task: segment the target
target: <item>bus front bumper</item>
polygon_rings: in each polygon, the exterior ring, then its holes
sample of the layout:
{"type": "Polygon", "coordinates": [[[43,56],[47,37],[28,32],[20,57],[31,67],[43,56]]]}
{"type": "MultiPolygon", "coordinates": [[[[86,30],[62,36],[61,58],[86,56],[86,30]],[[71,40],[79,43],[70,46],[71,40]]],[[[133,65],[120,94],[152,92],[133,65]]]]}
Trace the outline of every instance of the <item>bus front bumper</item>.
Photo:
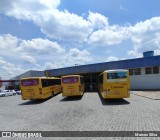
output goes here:
{"type": "Polygon", "coordinates": [[[80,92],[76,93],[62,93],[62,95],[63,97],[68,96],[82,96],[83,94],[83,92],[80,92]]]}
{"type": "Polygon", "coordinates": [[[125,94],[127,93],[123,94],[124,93],[116,94],[109,94],[105,92],[102,93],[103,98],[108,99],[116,99],[125,98],[129,98],[130,96],[130,94],[125,94]]]}

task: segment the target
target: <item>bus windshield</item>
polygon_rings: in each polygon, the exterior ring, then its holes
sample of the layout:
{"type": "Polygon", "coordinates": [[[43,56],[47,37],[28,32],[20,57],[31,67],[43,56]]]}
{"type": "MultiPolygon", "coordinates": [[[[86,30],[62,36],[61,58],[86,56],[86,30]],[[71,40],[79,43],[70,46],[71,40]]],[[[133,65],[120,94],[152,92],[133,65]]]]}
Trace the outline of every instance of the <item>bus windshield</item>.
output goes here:
{"type": "Polygon", "coordinates": [[[114,72],[112,73],[107,73],[107,79],[116,79],[127,78],[127,73],[125,72],[114,72]]]}
{"type": "Polygon", "coordinates": [[[39,84],[39,80],[37,79],[29,79],[25,80],[22,80],[21,82],[22,86],[37,86],[39,84]]]}
{"type": "Polygon", "coordinates": [[[65,84],[73,83],[77,83],[78,81],[78,77],[64,77],[63,79],[62,77],[62,82],[65,84]]]}

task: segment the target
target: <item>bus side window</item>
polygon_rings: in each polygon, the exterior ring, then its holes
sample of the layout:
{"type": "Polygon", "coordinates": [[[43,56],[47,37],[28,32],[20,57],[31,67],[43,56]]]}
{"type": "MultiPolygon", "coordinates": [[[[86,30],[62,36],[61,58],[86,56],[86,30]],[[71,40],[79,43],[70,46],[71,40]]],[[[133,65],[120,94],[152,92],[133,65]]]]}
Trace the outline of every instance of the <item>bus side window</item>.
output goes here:
{"type": "Polygon", "coordinates": [[[53,86],[54,85],[54,81],[55,80],[51,79],[49,81],[49,86],[53,86]]]}
{"type": "Polygon", "coordinates": [[[51,80],[47,80],[48,82],[48,86],[51,86],[51,80]]]}
{"type": "Polygon", "coordinates": [[[61,85],[61,79],[54,79],[54,85],[61,85]]]}
{"type": "Polygon", "coordinates": [[[42,79],[42,87],[47,87],[48,85],[48,81],[46,79],[42,79]]]}
{"type": "Polygon", "coordinates": [[[61,79],[58,79],[58,85],[61,85],[61,79]]]}

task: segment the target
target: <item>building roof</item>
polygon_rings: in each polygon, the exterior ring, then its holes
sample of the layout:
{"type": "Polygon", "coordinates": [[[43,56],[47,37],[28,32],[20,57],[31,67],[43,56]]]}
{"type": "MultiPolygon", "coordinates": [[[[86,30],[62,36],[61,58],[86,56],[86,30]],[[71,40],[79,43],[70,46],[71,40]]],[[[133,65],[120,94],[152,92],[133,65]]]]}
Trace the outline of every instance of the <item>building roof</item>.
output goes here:
{"type": "Polygon", "coordinates": [[[21,78],[32,77],[40,77],[45,76],[45,75],[44,71],[37,71],[32,70],[28,71],[11,79],[12,80],[20,80],[21,78]]]}
{"type": "Polygon", "coordinates": [[[141,58],[131,59],[116,61],[100,63],[92,64],[77,66],[62,68],[57,69],[47,70],[48,75],[51,76],[57,76],[73,74],[80,74],[91,73],[95,73],[102,72],[106,70],[119,69],[127,69],[138,68],[145,67],[156,66],[160,66],[160,55],[156,56],[146,57],[141,58]]]}

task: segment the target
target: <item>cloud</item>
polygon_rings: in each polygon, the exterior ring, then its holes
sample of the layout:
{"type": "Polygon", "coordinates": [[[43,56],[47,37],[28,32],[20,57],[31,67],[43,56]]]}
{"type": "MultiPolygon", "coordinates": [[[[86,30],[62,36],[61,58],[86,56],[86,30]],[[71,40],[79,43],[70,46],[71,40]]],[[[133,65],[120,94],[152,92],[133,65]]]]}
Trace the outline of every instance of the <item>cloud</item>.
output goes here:
{"type": "Polygon", "coordinates": [[[22,19],[27,20],[33,19],[35,15],[39,13],[46,12],[46,11],[54,9],[58,7],[60,3],[60,0],[33,0],[35,1],[31,0],[19,0],[21,1],[17,0],[12,1],[8,0],[1,0],[0,10],[1,12],[6,14],[6,15],[14,17],[18,19],[22,19]]]}
{"type": "MultiPolygon", "coordinates": [[[[19,20],[19,21],[24,20],[30,21],[37,25],[41,30],[49,39],[36,38],[29,40],[21,39],[16,37],[9,34],[3,35],[0,36],[0,56],[3,58],[7,58],[5,62],[4,59],[0,59],[0,65],[4,65],[5,63],[16,64],[20,66],[27,62],[27,66],[22,69],[26,70],[29,68],[40,69],[61,68],[59,67],[73,66],[76,64],[80,65],[89,63],[93,61],[92,57],[93,57],[85,46],[93,46],[98,48],[102,46],[109,47],[117,47],[122,46],[127,42],[129,44],[127,53],[129,57],[141,57],[143,51],[155,50],[155,54],[160,54],[160,25],[160,17],[155,17],[142,21],[138,22],[134,25],[129,24],[125,25],[111,25],[108,18],[101,14],[100,13],[92,12],[85,13],[85,16],[80,16],[67,10],[59,10],[58,7],[60,4],[60,0],[22,0],[20,1],[16,0],[12,1],[8,0],[2,0],[0,7],[0,13],[4,14],[8,16],[13,17],[19,20]],[[78,46],[84,46],[81,48],[75,48],[78,46]],[[51,41],[50,38],[53,40],[55,41],[51,41]],[[60,44],[63,42],[63,45],[60,44]]],[[[119,58],[113,56],[109,56],[105,61],[114,61],[119,58]]],[[[121,10],[125,10],[124,6],[120,6],[121,10]]]]}
{"type": "Polygon", "coordinates": [[[45,59],[52,61],[53,61],[57,58],[56,57],[65,53],[65,49],[56,42],[53,42],[49,40],[40,38],[29,40],[23,40],[9,34],[5,34],[0,36],[0,50],[1,48],[0,55],[0,71],[4,71],[9,74],[8,75],[7,78],[11,78],[11,77],[29,70],[34,68],[35,69],[43,70],[46,68],[44,67],[43,66],[43,61],[45,61],[45,59]]]}
{"type": "Polygon", "coordinates": [[[44,66],[46,70],[58,68],[63,66],[62,65],[60,62],[59,64],[56,62],[45,62],[44,66]],[[56,65],[56,63],[57,63],[57,64],[56,65]]]}
{"type": "Polygon", "coordinates": [[[1,5],[0,11],[6,15],[9,16],[14,17],[20,20],[24,20],[33,21],[36,25],[40,27],[42,32],[46,34],[48,37],[57,39],[62,40],[70,40],[75,41],[75,40],[80,42],[85,41],[88,35],[92,30],[90,26],[90,22],[87,21],[82,17],[72,13],[70,13],[66,10],[64,11],[60,11],[56,9],[60,3],[60,0],[53,0],[55,1],[50,0],[44,1],[46,0],[39,0],[31,1],[33,0],[24,1],[26,0],[22,0],[18,2],[11,1],[13,2],[6,1],[8,2],[2,2],[3,5],[8,6],[4,9],[1,5]]]}
{"type": "Polygon", "coordinates": [[[99,30],[92,33],[92,34],[89,38],[89,42],[92,44],[97,45],[101,44],[99,45],[103,46],[116,45],[121,43],[123,40],[127,38],[127,33],[124,31],[127,31],[123,28],[121,28],[117,26],[116,28],[118,29],[114,30],[111,27],[110,29],[108,28],[103,30],[99,30]]]}
{"type": "Polygon", "coordinates": [[[57,8],[59,6],[60,2],[60,0],[53,0],[55,1],[51,0],[40,0],[40,3],[46,6],[47,7],[52,9],[53,8],[57,8]]]}
{"type": "Polygon", "coordinates": [[[153,18],[143,21],[139,22],[134,25],[124,26],[115,25],[106,27],[106,28],[95,31],[90,35],[89,40],[90,44],[92,44],[98,46],[109,46],[118,45],[124,42],[125,41],[131,41],[131,44],[130,44],[133,49],[129,50],[127,53],[130,58],[141,57],[142,57],[143,52],[146,51],[154,50],[156,55],[157,54],[160,55],[159,51],[160,49],[160,26],[160,17],[153,17],[153,18]]]}
{"type": "Polygon", "coordinates": [[[76,64],[80,65],[88,63],[92,61],[92,58],[90,57],[90,53],[86,50],[85,49],[81,51],[79,49],[75,48],[71,48],[68,53],[66,53],[65,57],[66,63],[67,65],[74,66],[76,64]]]}
{"type": "Polygon", "coordinates": [[[118,58],[114,56],[109,56],[111,57],[107,57],[106,62],[115,61],[120,60],[118,58]]]}
{"type": "Polygon", "coordinates": [[[128,9],[121,5],[120,6],[120,10],[127,12],[130,11],[128,9]]]}
{"type": "Polygon", "coordinates": [[[160,26],[159,25],[160,21],[160,17],[153,17],[153,18],[145,20],[146,21],[142,21],[137,23],[133,26],[131,26],[128,28],[132,35],[140,35],[145,33],[152,32],[159,30],[160,30],[160,26]]]}
{"type": "Polygon", "coordinates": [[[6,63],[6,62],[1,56],[0,58],[0,65],[2,65],[6,63]]]}
{"type": "Polygon", "coordinates": [[[45,68],[48,69],[53,69],[54,67],[54,65],[50,62],[45,62],[45,68]]]}
{"type": "Polygon", "coordinates": [[[90,54],[87,50],[83,49],[85,50],[80,50],[76,48],[70,48],[69,50],[65,50],[65,52],[60,56],[53,61],[52,62],[50,61],[44,63],[45,70],[46,69],[51,69],[60,68],[73,66],[78,65],[83,65],[89,63],[91,63],[93,59],[92,58],[90,55],[90,54]]]}
{"type": "Polygon", "coordinates": [[[1,68],[7,71],[9,75],[10,74],[12,76],[17,76],[15,75],[20,74],[24,72],[25,72],[21,67],[11,63],[6,62],[5,65],[4,64],[1,68]]]}
{"type": "Polygon", "coordinates": [[[15,48],[17,45],[19,40],[17,39],[18,38],[9,34],[7,34],[5,35],[0,36],[0,49],[6,48],[11,49],[15,48]]]}
{"type": "Polygon", "coordinates": [[[108,18],[98,13],[89,12],[88,18],[87,18],[90,23],[91,24],[93,29],[95,30],[102,29],[108,27],[109,27],[108,18]]]}
{"type": "Polygon", "coordinates": [[[17,76],[17,74],[21,74],[25,72],[25,70],[19,65],[18,65],[8,62],[1,57],[0,58],[0,70],[2,73],[1,72],[2,76],[1,75],[2,79],[8,79],[12,77],[17,76]],[[4,74],[6,75],[3,75],[4,74]]]}
{"type": "Polygon", "coordinates": [[[29,1],[22,0],[18,2],[16,1],[6,2],[3,0],[2,5],[0,9],[1,13],[3,13],[8,16],[14,17],[20,20],[24,20],[33,21],[36,25],[40,27],[41,31],[49,37],[52,38],[60,40],[70,41],[81,42],[79,43],[86,42],[87,40],[89,35],[95,30],[97,30],[105,27],[108,26],[108,18],[98,13],[89,12],[88,16],[85,20],[82,16],[79,16],[66,10],[62,11],[61,11],[56,8],[60,5],[60,0],[53,0],[55,1],[49,0],[48,1],[42,0],[34,0],[36,1],[28,0],[29,1]],[[6,5],[6,8],[1,8],[6,5]]]}
{"type": "Polygon", "coordinates": [[[48,37],[53,38],[60,40],[71,41],[79,42],[83,42],[87,40],[88,35],[92,32],[92,28],[91,27],[90,22],[87,21],[82,17],[72,13],[70,13],[67,11],[62,11],[54,10],[54,11],[46,21],[43,20],[43,18],[39,20],[36,24],[37,24],[41,27],[41,31],[47,35],[48,37]]]}
{"type": "Polygon", "coordinates": [[[53,42],[47,39],[38,38],[30,40],[23,40],[9,34],[4,35],[0,36],[0,47],[1,49],[0,54],[2,57],[6,57],[10,58],[11,56],[12,60],[19,59],[21,59],[25,61],[26,62],[34,63],[36,62],[35,58],[38,57],[40,57],[40,55],[44,55],[43,56],[51,54],[56,55],[61,53],[65,51],[63,47],[58,44],[57,42],[53,42]],[[13,55],[8,55],[11,54],[13,55]]]}
{"type": "Polygon", "coordinates": [[[155,54],[160,55],[159,51],[158,51],[160,48],[160,30],[160,17],[155,17],[150,19],[149,19],[143,22],[140,22],[134,25],[135,26],[130,26],[128,29],[130,38],[133,44],[133,49],[129,51],[128,50],[128,55],[134,57],[141,57],[143,52],[146,51],[154,50],[155,52],[155,54]]]}
{"type": "MultiPolygon", "coordinates": [[[[108,18],[103,15],[99,13],[89,12],[86,18],[77,15],[66,10],[59,10],[58,7],[60,4],[60,0],[33,0],[35,1],[29,0],[25,1],[25,0],[18,1],[18,0],[13,1],[5,0],[1,0],[0,12],[8,16],[14,17],[20,20],[27,20],[31,21],[35,24],[40,27],[41,31],[49,37],[62,41],[82,43],[86,42],[96,46],[100,44],[102,46],[109,46],[118,45],[122,43],[126,40],[132,40],[133,46],[137,46],[138,41],[142,40],[144,42],[155,35],[155,33],[159,32],[160,28],[159,23],[160,25],[160,17],[154,17],[145,21],[141,21],[133,25],[109,25],[108,18]]],[[[121,5],[120,8],[121,10],[125,10],[124,6],[121,5]]]]}
{"type": "Polygon", "coordinates": [[[75,63],[80,65],[82,64],[86,64],[92,61],[92,59],[89,52],[85,49],[80,50],[77,48],[71,48],[67,49],[56,42],[51,41],[47,39],[38,38],[36,39],[26,40],[18,38],[9,34],[5,34],[7,35],[1,35],[0,38],[1,45],[0,58],[0,70],[8,73],[7,79],[22,73],[31,69],[37,70],[41,70],[57,68],[71,66],[75,65],[75,63]]]}
{"type": "Polygon", "coordinates": [[[17,48],[18,52],[20,50],[26,50],[27,52],[34,51],[38,53],[44,53],[55,52],[53,53],[57,52],[59,53],[64,51],[64,50],[57,42],[53,42],[47,39],[37,38],[36,39],[28,40],[23,40],[20,45],[18,49],[17,48]]]}
{"type": "Polygon", "coordinates": [[[28,63],[36,63],[36,61],[33,57],[26,54],[22,54],[22,56],[21,56],[24,61],[28,63]]]}

